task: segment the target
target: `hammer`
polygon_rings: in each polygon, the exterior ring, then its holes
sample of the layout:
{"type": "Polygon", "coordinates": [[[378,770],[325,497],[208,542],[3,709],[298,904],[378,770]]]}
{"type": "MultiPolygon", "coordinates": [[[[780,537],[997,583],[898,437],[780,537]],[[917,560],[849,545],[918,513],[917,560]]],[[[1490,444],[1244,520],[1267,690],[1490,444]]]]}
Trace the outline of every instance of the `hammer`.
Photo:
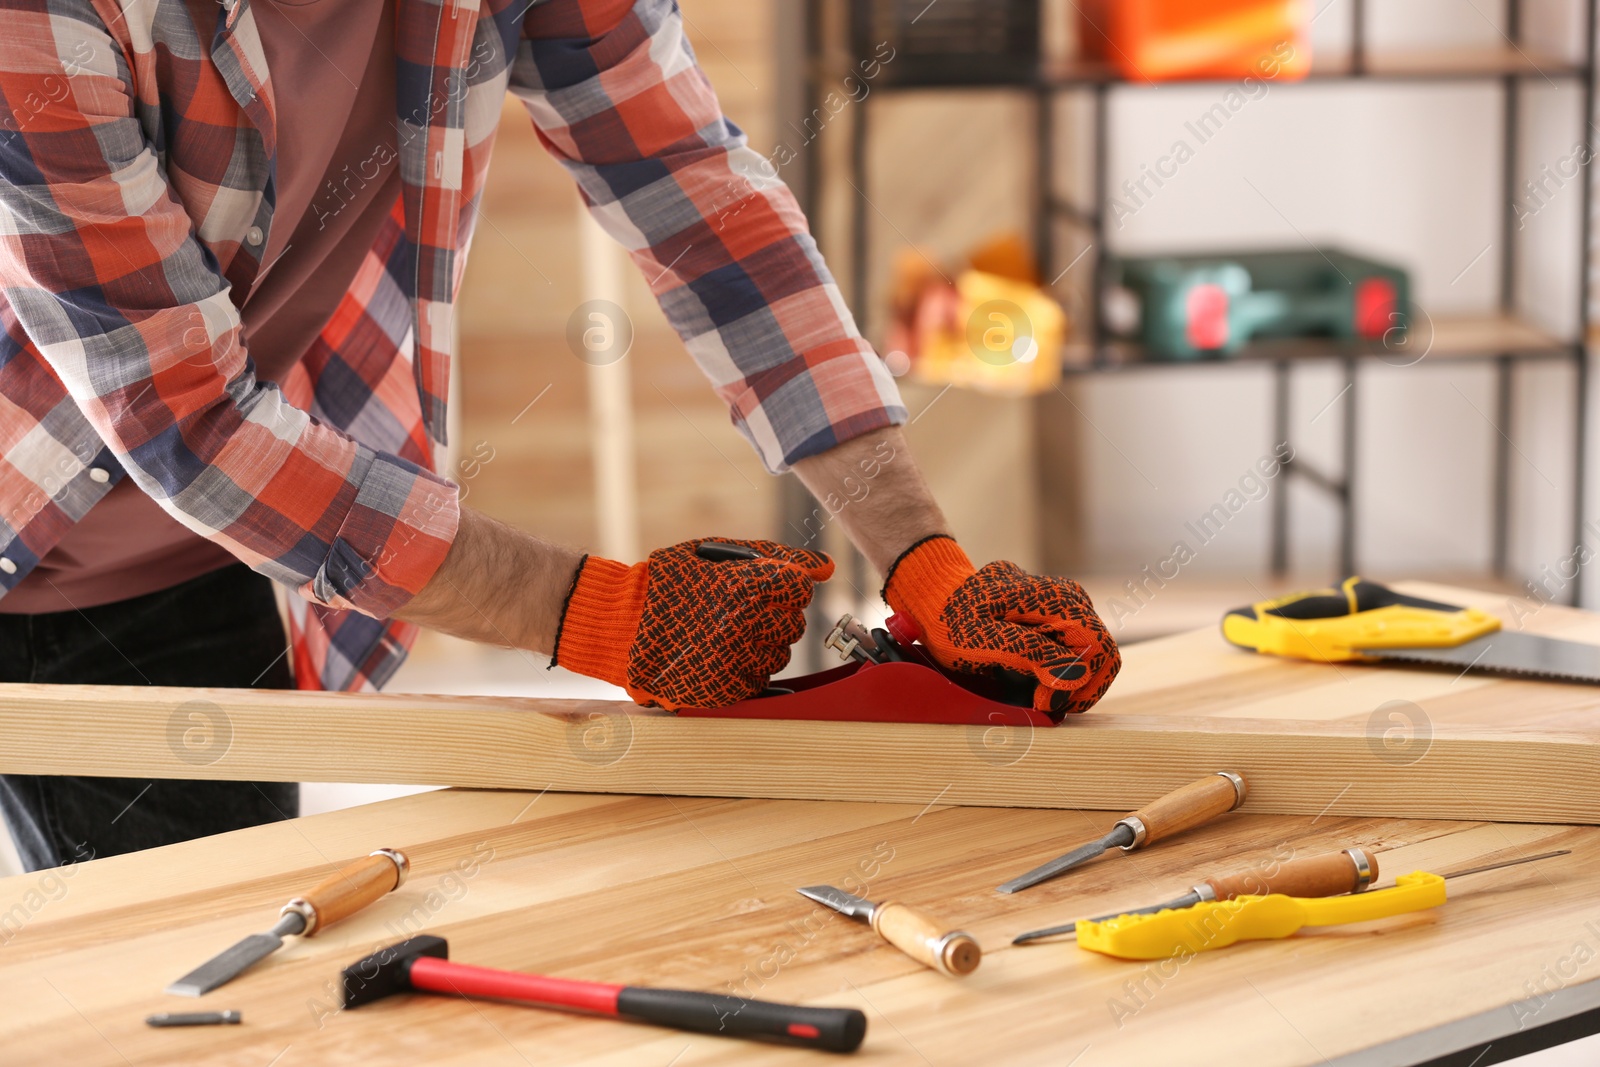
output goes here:
{"type": "Polygon", "coordinates": [[[700,992],[608,984],[505,971],[449,962],[447,940],[433,935],[419,935],[371,954],[342,971],[343,1007],[352,1009],[404,991],[423,991],[500,999],[630,1018],[689,1031],[739,1036],[777,1038],[813,1048],[843,1052],[855,1051],[864,1039],[867,1018],[857,1009],[796,1006],[700,992]]]}

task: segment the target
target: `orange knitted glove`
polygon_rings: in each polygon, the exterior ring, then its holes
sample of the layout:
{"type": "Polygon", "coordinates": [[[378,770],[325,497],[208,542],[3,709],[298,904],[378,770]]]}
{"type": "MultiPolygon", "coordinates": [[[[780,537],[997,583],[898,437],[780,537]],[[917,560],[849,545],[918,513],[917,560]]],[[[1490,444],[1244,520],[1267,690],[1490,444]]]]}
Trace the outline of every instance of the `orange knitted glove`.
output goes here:
{"type": "Polygon", "coordinates": [[[689,541],[652,552],[646,561],[632,566],[588,555],[580,562],[558,630],[552,664],[622,686],[637,703],[665,708],[726,706],[754,696],[790,659],[790,646],[802,636],[813,585],[830,577],[835,566],[826,555],[766,541],[689,541]],[[715,546],[723,555],[747,553],[751,558],[709,560],[696,554],[701,545],[715,546]]]}
{"type": "Polygon", "coordinates": [[[1086,711],[1104,694],[1121,665],[1117,647],[1078,582],[1061,578],[1030,575],[1010,562],[993,562],[976,571],[963,550],[950,537],[939,535],[918,541],[891,565],[882,595],[895,612],[910,616],[922,632],[922,643],[938,662],[948,668],[978,675],[1006,671],[1031,674],[1036,682],[1034,709],[1055,715],[1086,711]]]}

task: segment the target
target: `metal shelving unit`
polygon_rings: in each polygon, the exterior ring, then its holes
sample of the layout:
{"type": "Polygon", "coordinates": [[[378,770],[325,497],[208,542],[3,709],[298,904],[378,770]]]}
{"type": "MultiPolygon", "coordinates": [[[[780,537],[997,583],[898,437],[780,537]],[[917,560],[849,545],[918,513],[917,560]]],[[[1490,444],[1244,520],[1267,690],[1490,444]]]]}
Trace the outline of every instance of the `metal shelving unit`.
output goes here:
{"type": "MultiPolygon", "coordinates": [[[[1102,63],[1074,61],[1040,65],[1003,80],[951,82],[908,79],[881,84],[854,109],[849,152],[849,174],[857,190],[851,218],[851,305],[864,321],[869,303],[869,227],[867,146],[871,131],[872,102],[878,94],[960,89],[1007,90],[1032,97],[1035,117],[1033,231],[1042,274],[1051,278],[1059,268],[1057,229],[1071,226],[1086,234],[1094,261],[1089,297],[1068,374],[1091,374],[1203,367],[1273,367],[1275,383],[1271,416],[1278,441],[1289,440],[1289,402],[1293,367],[1309,361],[1334,361],[1341,367],[1348,391],[1342,434],[1342,469],[1334,475],[1298,458],[1286,465],[1287,474],[1327,492],[1340,507],[1340,569],[1355,573],[1356,444],[1359,424],[1358,366],[1364,361],[1395,357],[1384,345],[1312,338],[1251,344],[1233,358],[1196,362],[1147,361],[1137,345],[1112,338],[1101,314],[1108,196],[1108,104],[1112,93],[1160,91],[1161,86],[1126,81],[1102,63]],[[1056,172],[1059,95],[1074,92],[1091,94],[1090,147],[1092,181],[1087,205],[1060,195],[1056,172]]],[[[1570,85],[1582,94],[1583,130],[1592,129],[1595,118],[1597,0],[1582,0],[1585,46],[1582,61],[1530,55],[1523,46],[1522,1],[1505,0],[1507,47],[1432,53],[1374,53],[1369,49],[1365,0],[1351,0],[1350,53],[1316,60],[1305,81],[1275,83],[1283,87],[1346,81],[1410,83],[1497,82],[1503,87],[1500,292],[1498,315],[1436,322],[1427,357],[1436,362],[1490,362],[1495,368],[1496,433],[1493,472],[1492,561],[1497,575],[1507,570],[1514,366],[1528,361],[1565,361],[1575,374],[1572,505],[1573,544],[1582,544],[1588,431],[1586,339],[1590,328],[1588,293],[1593,196],[1587,163],[1580,173],[1581,221],[1578,237],[1578,306],[1574,337],[1557,337],[1519,319],[1515,299],[1519,268],[1513,193],[1522,158],[1520,144],[1522,83],[1530,77],[1570,85]]],[[[822,0],[808,0],[806,92],[811,105],[820,100],[836,72],[828,68],[822,0]]],[[[1274,494],[1270,564],[1275,574],[1287,571],[1289,550],[1287,493],[1274,494]]],[[[808,160],[810,200],[814,211],[819,176],[808,160]]],[[[1581,588],[1581,577],[1571,583],[1574,604],[1581,588]]]]}

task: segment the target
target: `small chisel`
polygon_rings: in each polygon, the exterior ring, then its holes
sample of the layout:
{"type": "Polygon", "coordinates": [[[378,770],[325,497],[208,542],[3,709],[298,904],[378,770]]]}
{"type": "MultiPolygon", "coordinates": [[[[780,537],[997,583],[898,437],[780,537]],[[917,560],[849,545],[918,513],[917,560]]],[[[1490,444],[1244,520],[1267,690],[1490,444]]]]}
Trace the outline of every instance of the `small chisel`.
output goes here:
{"type": "Polygon", "coordinates": [[[1115,847],[1130,851],[1200,825],[1237,808],[1247,798],[1247,784],[1243,776],[1232,772],[1220,771],[1167,794],[1118,821],[1104,838],[1084,845],[999,886],[998,892],[1013,893],[1055,877],[1115,847]]]}
{"type": "Polygon", "coordinates": [[[283,945],[283,938],[291,935],[310,936],[322,928],[360,910],[402,885],[410,865],[404,853],[391,849],[381,849],[340,869],[304,895],[293,899],[281,909],[279,922],[269,931],[247,937],[166,987],[166,993],[197,997],[223,985],[283,945]]]}
{"type": "Polygon", "coordinates": [[[801,887],[799,893],[849,917],[869,923],[879,936],[925,966],[950,976],[964,976],[974,971],[982,960],[982,949],[973,937],[964,931],[943,931],[933,919],[908,905],[892,901],[875,903],[828,885],[801,887]]]}
{"type": "MultiPolygon", "coordinates": [[[[1096,917],[1089,921],[1099,922],[1125,915],[1154,914],[1164,910],[1185,908],[1207,901],[1230,900],[1242,895],[1261,895],[1277,893],[1298,897],[1323,897],[1360,892],[1367,888],[1378,875],[1377,861],[1366,850],[1350,848],[1337,853],[1289,860],[1268,870],[1259,868],[1202,880],[1181,896],[1156,905],[1119,911],[1096,917]]],[[[1075,935],[1077,922],[1024,932],[1013,939],[1013,944],[1022,944],[1064,934],[1075,935]]]]}

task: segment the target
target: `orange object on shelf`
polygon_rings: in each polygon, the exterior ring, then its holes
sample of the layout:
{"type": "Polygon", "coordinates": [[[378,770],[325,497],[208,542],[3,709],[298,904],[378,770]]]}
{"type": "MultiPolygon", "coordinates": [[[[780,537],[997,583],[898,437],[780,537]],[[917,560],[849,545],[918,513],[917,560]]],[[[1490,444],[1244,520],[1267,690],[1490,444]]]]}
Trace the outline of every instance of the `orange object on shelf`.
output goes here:
{"type": "Polygon", "coordinates": [[[1061,307],[1043,288],[996,274],[969,269],[958,274],[954,286],[940,286],[928,291],[919,306],[915,328],[918,348],[911,370],[917,381],[933,384],[946,384],[998,395],[1029,395],[1050,391],[1060,379],[1067,320],[1061,307]]]}
{"type": "Polygon", "coordinates": [[[923,383],[951,385],[1000,395],[1024,395],[1045,392],[1059,382],[1068,324],[1064,309],[1040,283],[1033,253],[1022,235],[1006,231],[981,243],[969,255],[967,268],[948,276],[929,250],[913,247],[900,248],[895,257],[890,288],[891,318],[884,350],[889,360],[904,359],[913,377],[923,383]]]}
{"type": "Polygon", "coordinates": [[[999,276],[1037,287],[1042,285],[1032,251],[1027,242],[1019,233],[1007,231],[992,238],[977,247],[970,253],[968,265],[974,270],[999,276]]]}
{"type": "Polygon", "coordinates": [[[1304,0],[1083,0],[1078,4],[1080,49],[1085,57],[1110,63],[1128,80],[1147,82],[1195,78],[1258,78],[1264,80],[1299,80],[1310,69],[1309,6],[1304,0]]]}

